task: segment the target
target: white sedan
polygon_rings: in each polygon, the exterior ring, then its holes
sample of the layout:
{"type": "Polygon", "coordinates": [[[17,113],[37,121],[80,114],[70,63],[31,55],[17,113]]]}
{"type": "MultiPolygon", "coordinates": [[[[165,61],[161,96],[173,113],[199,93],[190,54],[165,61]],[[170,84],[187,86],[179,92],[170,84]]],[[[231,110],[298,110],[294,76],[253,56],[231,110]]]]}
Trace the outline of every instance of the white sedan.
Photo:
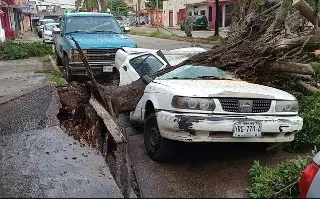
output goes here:
{"type": "MultiPolygon", "coordinates": [[[[173,157],[175,146],[175,141],[190,142],[253,142],[280,143],[293,141],[296,133],[302,129],[303,123],[303,119],[298,116],[298,103],[295,97],[284,91],[269,87],[250,83],[236,79],[232,75],[218,68],[192,65],[184,65],[165,74],[156,78],[146,86],[144,93],[135,110],[130,115],[130,121],[137,123],[144,124],[144,142],[147,153],[154,161],[163,161],[171,159],[173,157]]],[[[155,60],[136,62],[137,56],[130,56],[125,65],[131,69],[135,68],[137,73],[141,76],[147,74],[140,71],[140,67],[152,68],[157,66],[154,70],[162,67],[154,64],[155,60]]],[[[122,77],[128,78],[120,72],[120,82],[122,77]]]]}
{"type": "Polygon", "coordinates": [[[54,28],[59,28],[59,23],[48,23],[44,25],[43,28],[43,42],[46,43],[52,43],[53,41],[52,32],[54,28]]]}

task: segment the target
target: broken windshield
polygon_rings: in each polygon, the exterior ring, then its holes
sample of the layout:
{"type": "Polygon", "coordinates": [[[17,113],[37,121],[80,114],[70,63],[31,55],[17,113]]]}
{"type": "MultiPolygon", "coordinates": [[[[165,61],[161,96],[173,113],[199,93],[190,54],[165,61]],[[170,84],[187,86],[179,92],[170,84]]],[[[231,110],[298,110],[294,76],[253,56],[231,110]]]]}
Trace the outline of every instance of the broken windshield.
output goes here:
{"type": "Polygon", "coordinates": [[[234,79],[232,75],[222,70],[215,67],[197,66],[189,65],[185,65],[171,71],[163,75],[156,78],[156,80],[178,79],[202,79],[221,80],[229,80],[234,79]]]}
{"type": "Polygon", "coordinates": [[[74,32],[80,30],[84,30],[88,33],[92,32],[111,33],[118,33],[118,34],[122,33],[121,29],[115,18],[111,16],[76,16],[74,17],[70,17],[67,19],[66,32],[67,33],[74,32]]]}

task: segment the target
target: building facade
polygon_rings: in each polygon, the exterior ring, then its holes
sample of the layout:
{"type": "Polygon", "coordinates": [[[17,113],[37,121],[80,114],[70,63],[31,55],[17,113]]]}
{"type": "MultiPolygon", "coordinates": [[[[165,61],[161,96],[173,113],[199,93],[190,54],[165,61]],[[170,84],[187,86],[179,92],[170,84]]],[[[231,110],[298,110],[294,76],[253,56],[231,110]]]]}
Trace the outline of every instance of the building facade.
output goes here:
{"type": "Polygon", "coordinates": [[[1,10],[2,14],[1,15],[0,14],[2,27],[4,30],[6,38],[13,39],[19,38],[27,31],[31,31],[31,27],[30,20],[32,14],[35,13],[33,4],[30,5],[29,1],[27,0],[2,0],[1,6],[1,10]]]}
{"type": "MultiPolygon", "coordinates": [[[[209,24],[209,29],[214,29],[215,25],[216,15],[217,17],[216,10],[215,0],[168,0],[163,2],[163,25],[166,27],[177,27],[184,19],[188,14],[193,15],[202,15],[207,17],[209,24]]],[[[228,27],[231,22],[231,12],[232,4],[238,0],[219,0],[220,11],[219,16],[220,14],[219,27],[228,27]]]]}

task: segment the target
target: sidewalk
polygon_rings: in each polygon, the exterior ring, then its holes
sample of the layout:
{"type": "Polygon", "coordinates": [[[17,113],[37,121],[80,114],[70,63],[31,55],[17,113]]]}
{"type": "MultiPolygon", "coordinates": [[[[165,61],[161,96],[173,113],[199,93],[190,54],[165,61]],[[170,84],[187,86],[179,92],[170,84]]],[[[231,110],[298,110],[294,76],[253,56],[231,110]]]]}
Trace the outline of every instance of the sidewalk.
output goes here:
{"type": "Polygon", "coordinates": [[[23,94],[25,92],[41,87],[46,84],[46,79],[45,74],[39,73],[34,73],[44,69],[42,63],[38,61],[38,58],[31,58],[29,59],[16,60],[4,61],[0,61],[0,67],[1,71],[0,76],[0,104],[7,100],[4,98],[12,98],[12,95],[16,97],[23,94]]]}
{"type": "Polygon", "coordinates": [[[109,169],[105,162],[103,157],[97,150],[87,147],[80,147],[80,143],[62,131],[59,126],[59,122],[56,116],[60,108],[60,104],[57,91],[54,87],[47,85],[40,89],[28,93],[21,97],[0,105],[0,147],[0,198],[15,198],[19,197],[24,198],[67,198],[71,197],[82,198],[123,198],[123,197],[113,178],[109,169]]]}
{"type": "Polygon", "coordinates": [[[0,151],[0,198],[52,198],[59,197],[66,198],[70,197],[83,198],[123,198],[120,190],[116,184],[106,163],[103,157],[97,150],[87,147],[80,147],[80,143],[62,131],[57,116],[61,105],[58,94],[55,87],[49,85],[45,74],[36,72],[44,69],[49,70],[52,68],[43,67],[42,63],[38,61],[38,57],[29,59],[6,61],[0,61],[0,151]]]}
{"type": "Polygon", "coordinates": [[[27,31],[29,32],[25,32],[22,37],[21,39],[17,39],[14,41],[30,42],[42,42],[42,38],[39,38],[37,34],[36,33],[32,31],[27,31]]]}

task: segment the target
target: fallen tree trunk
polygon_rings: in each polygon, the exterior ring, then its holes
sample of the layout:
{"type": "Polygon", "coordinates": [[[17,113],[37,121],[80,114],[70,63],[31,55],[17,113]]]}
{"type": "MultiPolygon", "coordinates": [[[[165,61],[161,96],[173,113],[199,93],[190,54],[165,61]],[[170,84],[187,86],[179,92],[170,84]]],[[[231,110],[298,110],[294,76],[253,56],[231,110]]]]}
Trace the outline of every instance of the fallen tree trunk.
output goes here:
{"type": "Polygon", "coordinates": [[[315,73],[311,65],[307,64],[303,64],[291,62],[275,62],[277,63],[273,63],[272,67],[271,65],[271,70],[272,70],[280,72],[294,73],[304,75],[314,75],[315,73]]]}
{"type": "Polygon", "coordinates": [[[316,24],[314,23],[316,23],[314,19],[315,19],[314,14],[313,16],[314,11],[310,5],[304,0],[294,0],[292,6],[296,8],[304,17],[314,25],[320,24],[319,23],[319,19],[318,18],[318,23],[316,24]]]}
{"type": "MultiPolygon", "coordinates": [[[[300,32],[297,30],[300,25],[297,19],[303,16],[312,22],[315,18],[313,11],[309,16],[310,6],[303,0],[296,0],[292,5],[290,0],[284,0],[280,3],[266,6],[261,6],[245,20],[239,24],[238,29],[232,31],[226,39],[220,44],[215,46],[210,50],[193,56],[176,66],[170,66],[152,75],[152,79],[186,64],[193,64],[219,68],[226,71],[243,80],[250,82],[269,86],[284,90],[293,93],[301,93],[301,89],[297,87],[297,83],[304,88],[303,90],[309,94],[318,91],[318,89],[301,80],[306,80],[310,81],[311,76],[314,75],[314,70],[307,62],[314,58],[311,55],[313,51],[320,49],[320,34],[318,31],[300,32]],[[295,20],[290,19],[288,15],[295,15],[295,20]]],[[[141,79],[124,86],[114,87],[103,86],[93,82],[90,86],[98,91],[103,99],[109,102],[116,116],[121,112],[133,111],[144,92],[145,87],[149,82],[141,79]]]]}

